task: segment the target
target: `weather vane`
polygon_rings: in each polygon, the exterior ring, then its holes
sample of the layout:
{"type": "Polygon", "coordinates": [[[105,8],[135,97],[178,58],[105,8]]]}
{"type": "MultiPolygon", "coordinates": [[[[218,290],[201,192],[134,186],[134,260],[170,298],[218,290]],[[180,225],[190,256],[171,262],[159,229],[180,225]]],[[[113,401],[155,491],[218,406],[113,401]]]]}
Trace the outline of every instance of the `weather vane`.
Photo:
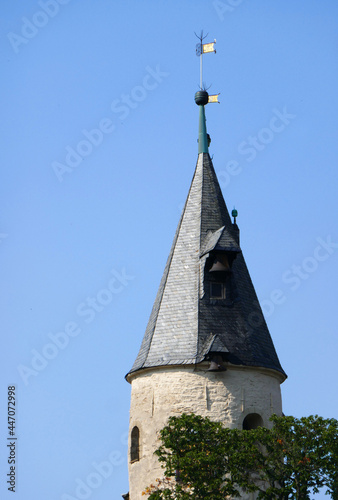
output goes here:
{"type": "MultiPolygon", "coordinates": [[[[200,35],[195,34],[200,41],[196,46],[196,55],[200,57],[200,91],[206,90],[203,85],[203,54],[212,52],[216,53],[216,50],[214,46],[216,43],[216,39],[214,39],[214,42],[208,43],[203,43],[203,41],[208,35],[203,36],[203,29],[200,35]]],[[[208,95],[208,102],[219,102],[218,97],[219,93],[214,95],[208,95]]]]}

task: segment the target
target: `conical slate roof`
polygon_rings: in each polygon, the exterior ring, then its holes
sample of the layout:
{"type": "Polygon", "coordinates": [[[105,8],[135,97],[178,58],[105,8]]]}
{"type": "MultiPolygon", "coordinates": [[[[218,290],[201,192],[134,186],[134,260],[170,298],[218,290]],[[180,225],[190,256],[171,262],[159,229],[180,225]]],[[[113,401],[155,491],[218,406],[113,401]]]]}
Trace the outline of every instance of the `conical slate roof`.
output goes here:
{"type": "Polygon", "coordinates": [[[278,359],[239,245],[237,225],[232,224],[209,154],[204,152],[199,154],[195,172],[186,202],[176,233],[138,356],[129,374],[145,368],[172,365],[195,364],[200,362],[214,354],[219,354],[231,364],[272,369],[286,377],[278,359]],[[216,255],[226,255],[230,265],[227,273],[209,272],[216,255]],[[215,299],[210,291],[212,282],[222,281],[226,274],[226,297],[215,299]]]}

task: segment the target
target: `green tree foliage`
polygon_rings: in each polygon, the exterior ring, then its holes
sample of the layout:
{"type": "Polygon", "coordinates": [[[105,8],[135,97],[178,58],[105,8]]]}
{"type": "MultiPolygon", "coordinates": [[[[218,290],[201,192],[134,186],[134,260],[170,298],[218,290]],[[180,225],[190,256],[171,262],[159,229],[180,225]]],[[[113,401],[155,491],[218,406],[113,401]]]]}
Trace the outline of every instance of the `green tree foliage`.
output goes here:
{"type": "Polygon", "coordinates": [[[258,498],[266,499],[270,498],[283,499],[310,499],[310,493],[318,493],[319,488],[325,487],[332,498],[337,499],[338,453],[337,455],[338,423],[335,419],[326,419],[316,416],[305,417],[298,419],[290,416],[286,417],[278,417],[274,415],[271,419],[274,425],[271,430],[260,428],[250,432],[256,435],[257,441],[261,446],[257,462],[253,464],[253,471],[258,470],[259,478],[264,482],[265,486],[259,490],[260,494],[258,498]]]}
{"type": "Polygon", "coordinates": [[[157,480],[157,484],[148,486],[144,493],[150,495],[148,500],[201,500],[207,498],[211,500],[224,500],[225,496],[240,497],[242,492],[257,491],[258,499],[303,500],[310,499],[310,494],[317,493],[320,488],[325,488],[331,498],[338,500],[338,422],[333,419],[326,419],[316,416],[298,419],[291,417],[272,417],[273,426],[271,430],[264,428],[249,430],[228,429],[221,424],[199,416],[183,414],[179,417],[170,417],[167,426],[160,432],[162,444],[155,453],[165,470],[165,477],[157,480]]]}
{"type": "MultiPolygon", "coordinates": [[[[232,431],[221,424],[199,416],[183,414],[179,417],[170,417],[167,425],[161,432],[162,445],[156,452],[165,469],[165,479],[158,482],[157,486],[153,485],[145,491],[152,492],[148,500],[167,499],[183,500],[190,499],[199,500],[207,498],[215,500],[224,500],[226,495],[239,496],[238,488],[229,476],[230,470],[229,458],[235,445],[236,436],[240,437],[240,431],[232,431]]],[[[230,463],[235,461],[233,456],[230,463]]]]}

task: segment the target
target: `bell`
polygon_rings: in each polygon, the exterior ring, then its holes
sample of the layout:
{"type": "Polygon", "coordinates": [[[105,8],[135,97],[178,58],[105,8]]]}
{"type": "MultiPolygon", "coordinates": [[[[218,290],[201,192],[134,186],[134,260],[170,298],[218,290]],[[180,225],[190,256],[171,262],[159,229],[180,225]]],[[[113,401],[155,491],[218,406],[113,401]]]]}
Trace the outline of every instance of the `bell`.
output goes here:
{"type": "Polygon", "coordinates": [[[211,360],[210,365],[207,371],[210,372],[216,372],[225,371],[227,370],[225,366],[222,364],[222,360],[221,356],[214,356],[211,360]]]}
{"type": "Polygon", "coordinates": [[[227,256],[223,253],[217,252],[215,256],[214,257],[214,261],[212,267],[211,267],[209,272],[215,272],[219,271],[223,272],[229,270],[229,262],[227,256]]]}
{"type": "Polygon", "coordinates": [[[228,268],[221,262],[219,260],[215,260],[209,272],[223,271],[227,271],[228,268]]]}

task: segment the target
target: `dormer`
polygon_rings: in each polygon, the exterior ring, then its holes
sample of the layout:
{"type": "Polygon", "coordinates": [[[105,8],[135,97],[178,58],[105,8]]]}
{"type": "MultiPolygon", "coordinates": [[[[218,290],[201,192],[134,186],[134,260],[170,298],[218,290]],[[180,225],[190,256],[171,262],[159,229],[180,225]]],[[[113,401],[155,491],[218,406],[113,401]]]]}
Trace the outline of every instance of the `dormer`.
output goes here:
{"type": "Polygon", "coordinates": [[[238,254],[241,250],[235,239],[224,226],[214,232],[209,232],[206,237],[201,254],[201,263],[203,280],[201,295],[212,304],[227,305],[232,305],[236,295],[232,278],[232,265],[238,254]]]}

